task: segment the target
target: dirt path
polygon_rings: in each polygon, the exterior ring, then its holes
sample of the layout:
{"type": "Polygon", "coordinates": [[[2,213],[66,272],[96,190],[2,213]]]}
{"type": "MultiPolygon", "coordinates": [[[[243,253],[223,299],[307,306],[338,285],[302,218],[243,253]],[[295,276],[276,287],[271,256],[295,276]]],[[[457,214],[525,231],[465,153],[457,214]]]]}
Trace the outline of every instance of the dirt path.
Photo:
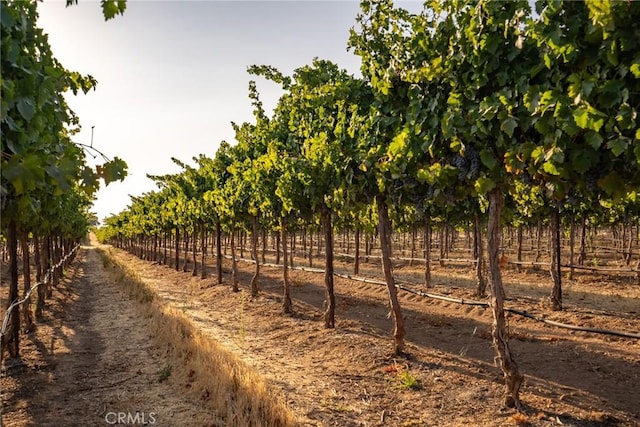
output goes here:
{"type": "Polygon", "coordinates": [[[106,270],[95,247],[83,247],[64,281],[54,291],[54,296],[48,303],[46,318],[34,332],[23,338],[22,359],[7,364],[9,374],[0,379],[4,409],[4,426],[95,426],[137,424],[153,424],[161,426],[197,426],[217,425],[214,414],[198,402],[189,401],[180,394],[170,380],[171,365],[153,344],[148,325],[139,308],[114,282],[114,276],[106,270]]]}

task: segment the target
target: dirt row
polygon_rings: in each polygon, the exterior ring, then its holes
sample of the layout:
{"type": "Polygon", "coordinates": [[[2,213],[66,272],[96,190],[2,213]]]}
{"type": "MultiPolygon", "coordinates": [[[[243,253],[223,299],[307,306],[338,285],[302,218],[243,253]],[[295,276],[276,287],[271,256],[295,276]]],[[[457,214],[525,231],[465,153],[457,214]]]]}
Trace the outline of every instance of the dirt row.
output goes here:
{"type": "Polygon", "coordinates": [[[168,426],[197,426],[220,425],[214,413],[201,402],[188,399],[176,391],[175,386],[168,381],[173,365],[155,345],[149,334],[148,319],[144,317],[136,303],[116,284],[113,274],[105,269],[95,247],[83,247],[61,284],[53,290],[53,298],[47,301],[44,321],[38,323],[37,330],[22,337],[21,359],[7,360],[0,382],[3,411],[2,421],[5,426],[97,426],[137,424],[168,426]]]}

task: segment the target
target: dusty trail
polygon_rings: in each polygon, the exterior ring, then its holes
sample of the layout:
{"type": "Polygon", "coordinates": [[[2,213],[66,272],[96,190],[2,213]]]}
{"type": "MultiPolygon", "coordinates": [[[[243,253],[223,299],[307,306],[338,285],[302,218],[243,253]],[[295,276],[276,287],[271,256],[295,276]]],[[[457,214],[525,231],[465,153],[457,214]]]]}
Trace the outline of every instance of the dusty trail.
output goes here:
{"type": "Polygon", "coordinates": [[[4,405],[4,426],[95,426],[137,424],[168,426],[219,425],[211,411],[199,402],[189,401],[176,390],[170,380],[171,365],[154,345],[150,335],[148,321],[137,306],[114,282],[114,277],[104,266],[95,246],[83,247],[65,281],[54,290],[54,298],[48,301],[47,318],[36,331],[23,339],[23,357],[9,368],[10,375],[1,379],[4,405]]]}

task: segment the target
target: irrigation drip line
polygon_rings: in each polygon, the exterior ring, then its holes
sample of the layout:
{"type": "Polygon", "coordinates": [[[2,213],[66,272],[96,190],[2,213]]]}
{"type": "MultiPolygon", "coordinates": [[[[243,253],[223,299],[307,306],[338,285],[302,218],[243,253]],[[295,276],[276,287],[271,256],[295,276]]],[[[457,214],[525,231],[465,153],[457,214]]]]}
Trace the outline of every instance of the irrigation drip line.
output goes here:
{"type": "Polygon", "coordinates": [[[531,314],[525,311],[509,308],[505,308],[506,311],[541,322],[547,324],[554,326],[572,330],[595,333],[631,338],[640,339],[640,334],[631,333],[612,330],[608,330],[596,328],[582,327],[571,325],[549,320],[542,317],[531,314]]]}
{"type": "MultiPolygon", "coordinates": [[[[640,269],[630,267],[626,269],[586,267],[578,265],[564,264],[563,263],[562,268],[571,268],[599,272],[604,274],[613,273],[640,273],[640,269]]],[[[477,263],[477,259],[451,258],[443,258],[433,257],[430,259],[431,263],[444,262],[454,262],[474,264],[477,263]]],[[[514,261],[507,259],[505,263],[512,265],[535,266],[543,266],[548,267],[552,264],[549,262],[520,261],[514,261]]],[[[392,257],[391,261],[411,261],[424,263],[426,259],[422,258],[398,257],[392,257]]],[[[335,253],[335,257],[355,258],[355,255],[343,253],[335,253]]],[[[368,258],[375,258],[380,255],[369,255],[368,258]]],[[[252,260],[242,258],[243,261],[250,262],[255,262],[252,260]]],[[[230,255],[223,255],[224,258],[231,259],[230,255]]],[[[193,251],[189,250],[185,252],[193,255],[193,251]]],[[[267,249],[268,252],[275,252],[275,250],[267,249]]],[[[172,249],[167,249],[171,252],[175,251],[172,249]]],[[[366,256],[361,255],[361,259],[366,256]]],[[[269,265],[268,263],[263,265],[269,265]]],[[[306,256],[301,258],[306,258],[306,256]]]]}
{"type": "MultiPolygon", "coordinates": [[[[524,311],[506,307],[503,311],[518,315],[550,325],[571,330],[595,333],[618,336],[630,338],[640,339],[640,334],[631,333],[619,331],[577,326],[554,321],[524,311]]],[[[486,308],[490,307],[489,303],[478,301],[453,298],[437,294],[432,294],[407,288],[398,283],[397,287],[408,292],[425,297],[437,299],[457,303],[464,305],[469,305],[478,306],[486,308]]]]}
{"type": "Polygon", "coordinates": [[[395,286],[407,292],[415,294],[423,297],[441,300],[456,303],[463,305],[480,306],[478,307],[489,308],[489,303],[473,300],[468,300],[460,298],[455,298],[442,295],[438,294],[428,293],[408,288],[400,283],[395,286]]]}
{"type": "MultiPolygon", "coordinates": [[[[504,311],[534,320],[542,323],[561,328],[578,331],[608,335],[618,336],[627,338],[640,339],[640,334],[636,333],[577,326],[554,321],[523,311],[512,308],[505,307],[504,311]]],[[[407,282],[398,282],[394,285],[399,289],[425,298],[435,299],[465,305],[476,306],[486,308],[490,307],[489,303],[470,299],[455,298],[444,295],[424,292],[407,287],[406,285],[419,286],[418,284],[407,282]]],[[[385,281],[359,276],[337,273],[333,272],[335,276],[347,279],[360,281],[366,283],[381,285],[386,285],[385,281]]],[[[323,269],[296,266],[290,268],[296,270],[318,273],[325,273],[323,269]]],[[[281,268],[283,265],[268,263],[262,265],[269,267],[281,268]]],[[[255,264],[255,260],[242,258],[238,260],[255,264]]]]}
{"type": "Polygon", "coordinates": [[[600,272],[605,273],[610,273],[621,272],[625,273],[640,272],[640,270],[636,269],[630,267],[625,269],[620,269],[610,268],[612,269],[604,268],[600,268],[590,267],[571,265],[562,265],[563,268],[571,268],[585,270],[600,272]]]}

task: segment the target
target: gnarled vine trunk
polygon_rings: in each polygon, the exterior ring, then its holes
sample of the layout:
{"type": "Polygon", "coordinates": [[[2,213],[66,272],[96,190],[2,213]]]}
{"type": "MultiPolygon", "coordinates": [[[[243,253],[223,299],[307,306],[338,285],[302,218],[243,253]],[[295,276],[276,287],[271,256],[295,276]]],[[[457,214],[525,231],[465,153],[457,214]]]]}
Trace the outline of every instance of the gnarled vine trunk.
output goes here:
{"type": "Polygon", "coordinates": [[[431,285],[431,243],[432,231],[431,218],[429,214],[426,214],[425,219],[424,242],[425,271],[424,272],[425,285],[428,289],[431,285]]]}
{"type": "MultiPolygon", "coordinates": [[[[17,229],[15,221],[11,220],[9,224],[7,236],[8,250],[9,248],[10,278],[9,291],[7,301],[7,309],[13,303],[18,300],[18,252],[17,229]]],[[[10,315],[6,334],[2,337],[4,340],[2,349],[6,348],[11,358],[19,356],[19,340],[20,318],[19,310],[14,309],[10,315]]]]}
{"type": "MultiPolygon", "coordinates": [[[[35,310],[36,319],[41,320],[45,304],[45,300],[47,296],[47,289],[49,285],[50,279],[50,274],[47,276],[46,273],[43,273],[46,277],[43,277],[44,283],[38,287],[37,293],[36,312],[35,310]]],[[[49,244],[50,238],[48,235],[42,239],[41,262],[41,267],[44,272],[48,271],[50,267],[50,248],[49,244]]]]}
{"type": "Polygon", "coordinates": [[[331,210],[325,206],[321,210],[321,221],[325,237],[325,272],[324,279],[326,290],[326,298],[325,302],[326,308],[324,315],[325,328],[335,328],[335,305],[333,259],[333,232],[331,215],[331,210]]]}
{"type": "Polygon", "coordinates": [[[198,243],[197,234],[197,226],[198,225],[194,224],[192,236],[192,245],[191,243],[192,251],[192,262],[193,264],[192,277],[194,277],[198,275],[197,263],[197,241],[198,243]]]}
{"type": "Polygon", "coordinates": [[[230,237],[231,259],[232,265],[231,272],[231,276],[232,288],[233,292],[239,292],[238,281],[238,272],[236,256],[235,237],[236,231],[234,225],[230,229],[230,237]]]}
{"type": "Polygon", "coordinates": [[[354,274],[357,275],[359,274],[360,258],[360,242],[361,230],[357,227],[356,226],[355,233],[355,245],[354,266],[354,274]]]}
{"type": "Polygon", "coordinates": [[[378,225],[382,256],[382,265],[386,283],[394,322],[394,349],[396,354],[401,354],[404,348],[405,328],[405,324],[397,294],[393,273],[391,258],[391,229],[386,198],[379,194],[376,198],[378,209],[379,224],[378,225]]]}
{"type": "Polygon", "coordinates": [[[281,217],[281,223],[280,240],[282,245],[283,263],[283,311],[286,315],[292,313],[292,303],[290,295],[290,287],[288,273],[288,257],[287,244],[286,221],[285,217],[281,217]]]}
{"type": "Polygon", "coordinates": [[[263,226],[262,235],[262,251],[261,255],[262,263],[265,264],[266,262],[267,233],[265,228],[263,226]]]}
{"type": "Polygon", "coordinates": [[[553,282],[553,286],[550,298],[551,304],[551,308],[554,310],[562,310],[562,294],[561,271],[561,260],[560,221],[560,214],[558,206],[553,208],[550,219],[550,228],[552,247],[550,271],[553,282]]]}
{"type": "Polygon", "coordinates": [[[580,244],[578,260],[578,265],[583,265],[586,260],[586,248],[587,230],[587,226],[586,215],[582,217],[581,222],[580,244]]]}
{"type": "Polygon", "coordinates": [[[252,245],[252,255],[255,262],[255,271],[250,283],[251,293],[252,296],[257,296],[259,291],[258,286],[258,279],[260,271],[260,262],[258,258],[257,248],[258,244],[258,221],[257,216],[253,215],[252,218],[252,231],[251,235],[252,245]]]}
{"type": "Polygon", "coordinates": [[[185,227],[184,236],[183,248],[184,254],[184,259],[182,269],[183,272],[187,272],[188,262],[189,262],[188,255],[189,246],[190,240],[190,236],[188,232],[187,232],[185,227]]]}
{"type": "Polygon", "coordinates": [[[222,258],[221,235],[221,227],[220,222],[218,219],[216,222],[216,266],[217,284],[222,284],[223,279],[222,272],[223,268],[222,267],[222,258]]]}
{"type": "Polygon", "coordinates": [[[572,215],[570,222],[569,251],[569,261],[570,269],[568,278],[572,281],[574,274],[575,240],[575,232],[576,226],[574,217],[572,215]]]}
{"type": "Polygon", "coordinates": [[[200,223],[201,233],[201,273],[200,275],[201,279],[205,279],[207,274],[206,271],[206,264],[205,260],[206,256],[206,230],[204,222],[200,223]]]}
{"type": "Polygon", "coordinates": [[[473,238],[474,244],[474,257],[476,260],[476,295],[483,298],[486,294],[486,280],[484,276],[485,263],[484,254],[484,249],[482,237],[480,219],[479,213],[474,216],[474,234],[473,238]]]}
{"type": "Polygon", "coordinates": [[[180,256],[180,244],[179,246],[180,236],[179,229],[180,228],[176,227],[175,234],[175,270],[178,271],[180,270],[179,262],[180,256]]]}
{"type": "Polygon", "coordinates": [[[522,269],[522,257],[523,235],[523,227],[521,223],[517,228],[517,248],[516,253],[517,251],[516,260],[517,261],[516,268],[517,272],[520,272],[522,269]]]}
{"type": "Polygon", "coordinates": [[[312,268],[313,266],[313,232],[310,232],[309,235],[309,250],[308,255],[309,267],[312,268]]]}
{"type": "Polygon", "coordinates": [[[487,227],[487,243],[491,291],[490,304],[493,316],[492,333],[493,345],[497,355],[496,359],[500,366],[505,380],[505,406],[520,408],[519,393],[524,378],[519,372],[517,364],[510,349],[504,310],[503,289],[499,258],[501,226],[500,221],[503,204],[502,191],[494,188],[489,194],[489,215],[487,227]]]}
{"type": "MultiPolygon", "coordinates": [[[[31,287],[31,279],[30,258],[28,240],[28,232],[22,231],[20,236],[20,240],[22,251],[23,273],[23,296],[26,296],[31,287]]],[[[23,329],[26,331],[30,331],[33,326],[33,320],[31,302],[31,296],[24,301],[21,307],[23,315],[23,329]]]]}

